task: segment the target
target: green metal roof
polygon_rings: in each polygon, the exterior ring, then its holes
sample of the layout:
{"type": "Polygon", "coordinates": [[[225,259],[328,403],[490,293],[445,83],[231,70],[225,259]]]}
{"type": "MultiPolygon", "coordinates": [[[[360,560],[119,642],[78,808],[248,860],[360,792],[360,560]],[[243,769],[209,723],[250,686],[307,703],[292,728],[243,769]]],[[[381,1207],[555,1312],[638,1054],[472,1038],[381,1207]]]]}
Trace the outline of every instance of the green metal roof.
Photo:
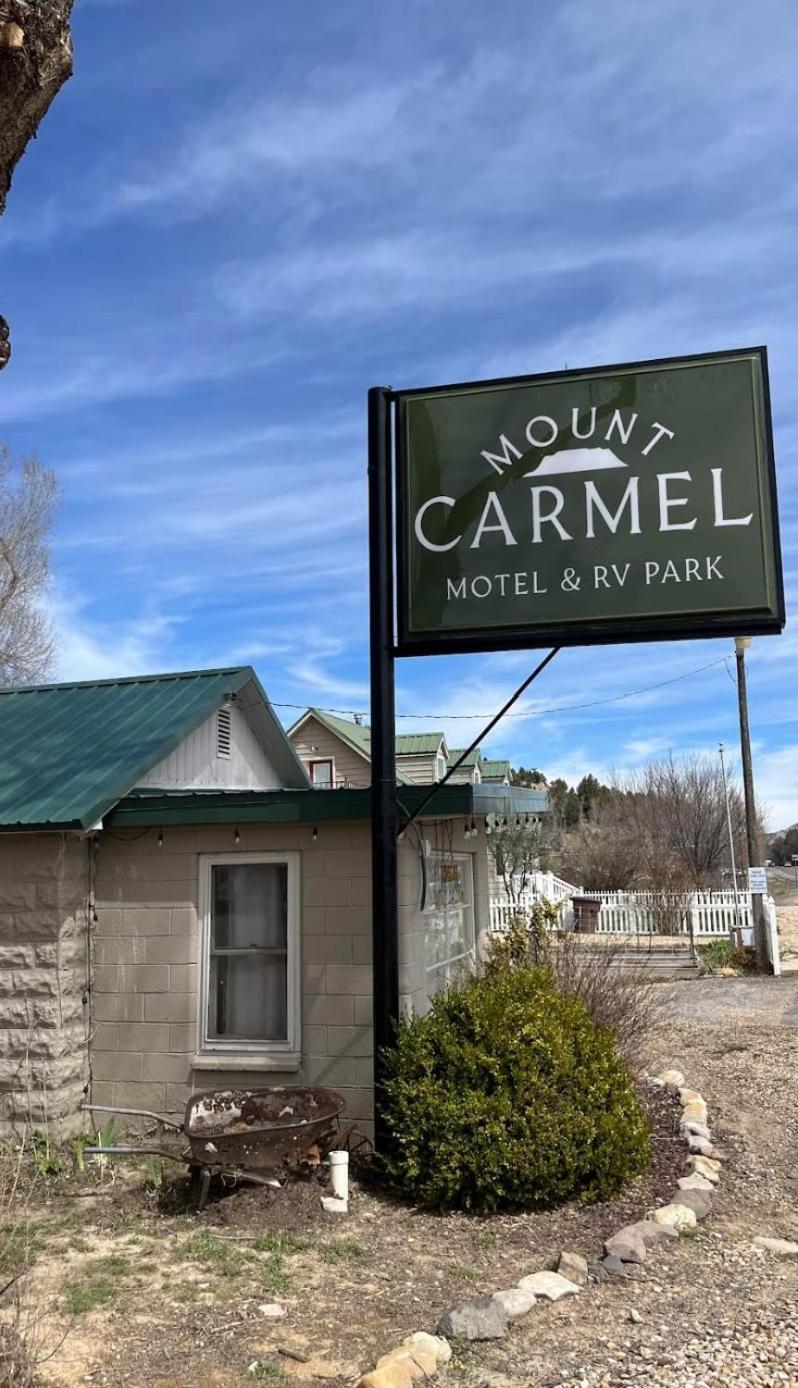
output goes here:
{"type": "MultiPolygon", "coordinates": [[[[371,742],[370,731],[368,727],[350,720],[327,713],[312,706],[299,722],[309,715],[315,717],[320,723],[342,739],[356,751],[369,760],[371,756],[371,742]]],[[[293,728],[288,731],[293,732],[293,728]]]]}
{"type": "Polygon", "coordinates": [[[499,759],[483,759],[481,762],[481,769],[483,780],[492,781],[496,780],[501,781],[506,776],[509,781],[510,773],[510,761],[499,759]]]}
{"type": "MultiPolygon", "coordinates": [[[[483,764],[481,757],[480,749],[476,748],[465,758],[461,764],[463,768],[472,768],[479,764],[481,769],[483,764]]],[[[465,749],[459,749],[451,748],[449,751],[449,761],[453,764],[458,762],[465,749]]]]}
{"type": "MultiPolygon", "coordinates": [[[[288,729],[289,738],[310,715],[364,758],[371,762],[371,736],[369,727],[310,706],[307,711],[288,729]]],[[[396,740],[396,757],[412,753],[437,752],[443,733],[415,735],[397,735],[396,740]],[[406,747],[404,743],[421,739],[430,746],[406,747]]],[[[401,784],[411,784],[398,766],[396,772],[397,781],[401,784]]]]}
{"type": "Polygon", "coordinates": [[[232,695],[240,694],[241,706],[257,730],[284,785],[298,788],[307,786],[307,778],[251,666],[225,669],[0,690],[0,828],[88,829],[232,695]]]}
{"type": "Polygon", "coordinates": [[[397,756],[437,754],[445,735],[440,731],[406,734],[397,734],[395,742],[397,756]]]}

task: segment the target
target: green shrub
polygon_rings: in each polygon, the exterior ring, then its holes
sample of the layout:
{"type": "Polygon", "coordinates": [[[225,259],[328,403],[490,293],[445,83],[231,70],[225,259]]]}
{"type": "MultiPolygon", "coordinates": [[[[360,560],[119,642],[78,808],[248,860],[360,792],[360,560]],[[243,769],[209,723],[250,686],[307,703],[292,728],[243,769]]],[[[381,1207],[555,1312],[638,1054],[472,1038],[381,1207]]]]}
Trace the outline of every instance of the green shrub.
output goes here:
{"type": "Polygon", "coordinates": [[[461,989],[437,996],[428,1015],[401,1023],[396,1047],[388,1053],[384,1116],[389,1137],[381,1164],[388,1182],[396,1191],[425,1206],[478,1212],[547,1206],[573,1198],[592,1200],[608,1197],[645,1168],[650,1155],[648,1127],[611,1029],[593,1023],[579,999],[558,994],[551,972],[512,960],[499,962],[461,989]]]}

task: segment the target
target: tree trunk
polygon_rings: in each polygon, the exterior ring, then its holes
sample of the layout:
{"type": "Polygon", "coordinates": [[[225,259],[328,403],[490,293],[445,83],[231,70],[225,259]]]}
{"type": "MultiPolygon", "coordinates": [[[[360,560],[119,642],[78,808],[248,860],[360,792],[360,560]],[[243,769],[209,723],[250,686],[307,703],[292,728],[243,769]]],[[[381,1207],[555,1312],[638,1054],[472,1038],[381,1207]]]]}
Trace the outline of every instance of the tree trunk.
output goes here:
{"type": "MultiPolygon", "coordinates": [[[[72,73],[72,45],[69,21],[74,0],[0,0],[0,215],[4,210],[13,172],[58,91],[72,73]]],[[[10,353],[8,325],[0,316],[0,369],[7,363],[10,353]]]]}

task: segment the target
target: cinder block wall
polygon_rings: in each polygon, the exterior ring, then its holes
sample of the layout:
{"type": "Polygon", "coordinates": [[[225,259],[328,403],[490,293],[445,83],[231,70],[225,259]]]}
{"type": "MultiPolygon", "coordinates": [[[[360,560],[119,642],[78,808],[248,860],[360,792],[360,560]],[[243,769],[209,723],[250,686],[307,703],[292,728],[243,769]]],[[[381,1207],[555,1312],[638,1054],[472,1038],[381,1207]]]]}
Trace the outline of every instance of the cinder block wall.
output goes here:
{"type": "Polygon", "coordinates": [[[320,825],[314,842],[311,826],[239,825],[240,844],[234,843],[234,826],[164,829],[163,847],[157,848],[157,830],[101,835],[97,864],[97,923],[94,944],[93,1016],[96,1030],[92,1053],[93,1102],[174,1112],[181,1111],[189,1095],[197,1089],[306,1083],[334,1087],[347,1099],[347,1115],[369,1128],[372,1116],[371,917],[370,839],[368,825],[320,825]],[[302,1058],[296,1070],[278,1070],[273,1059],[258,1056],[229,1065],[226,1058],[198,1056],[198,1021],[200,938],[199,903],[199,854],[236,852],[300,852],[302,1019],[302,1058]]]}
{"type": "Polygon", "coordinates": [[[26,1126],[48,1130],[54,1138],[71,1135],[87,1126],[80,1109],[87,1076],[87,1017],[84,1001],[87,977],[88,842],[75,836],[58,834],[0,836],[0,1132],[16,1133],[26,1126]]]}

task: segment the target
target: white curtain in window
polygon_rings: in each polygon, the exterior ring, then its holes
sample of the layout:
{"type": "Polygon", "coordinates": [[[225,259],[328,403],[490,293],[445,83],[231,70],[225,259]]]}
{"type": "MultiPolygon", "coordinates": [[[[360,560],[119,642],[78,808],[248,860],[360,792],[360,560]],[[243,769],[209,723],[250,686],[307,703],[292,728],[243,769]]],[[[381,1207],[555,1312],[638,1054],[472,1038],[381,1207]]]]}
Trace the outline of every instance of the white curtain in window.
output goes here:
{"type": "Polygon", "coordinates": [[[215,865],[212,870],[212,915],[211,926],[208,1035],[211,1039],[287,1040],[287,867],[283,864],[215,865]]]}

